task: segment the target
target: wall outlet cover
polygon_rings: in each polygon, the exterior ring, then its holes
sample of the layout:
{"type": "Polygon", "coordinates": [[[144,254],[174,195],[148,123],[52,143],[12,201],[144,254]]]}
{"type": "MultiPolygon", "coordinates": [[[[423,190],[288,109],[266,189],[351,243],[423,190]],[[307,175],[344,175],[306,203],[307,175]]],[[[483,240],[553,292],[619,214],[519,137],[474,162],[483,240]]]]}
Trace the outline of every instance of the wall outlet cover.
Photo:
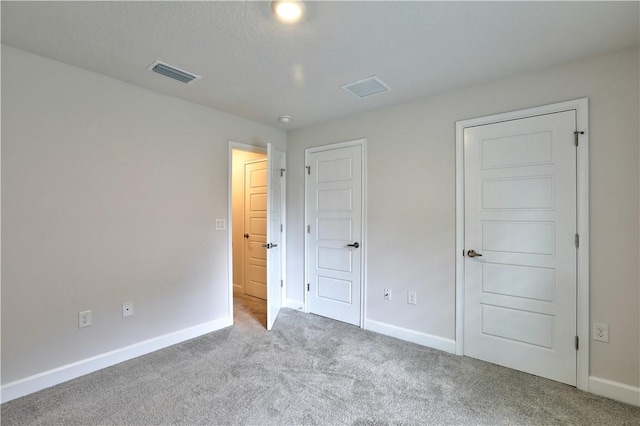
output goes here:
{"type": "Polygon", "coordinates": [[[593,330],[592,332],[593,336],[593,340],[598,341],[605,342],[609,343],[609,326],[606,324],[598,323],[594,323],[593,326],[593,330]]]}
{"type": "Polygon", "coordinates": [[[89,310],[85,311],[79,312],[78,317],[78,327],[81,328],[88,327],[92,325],[92,310],[89,310]]]}

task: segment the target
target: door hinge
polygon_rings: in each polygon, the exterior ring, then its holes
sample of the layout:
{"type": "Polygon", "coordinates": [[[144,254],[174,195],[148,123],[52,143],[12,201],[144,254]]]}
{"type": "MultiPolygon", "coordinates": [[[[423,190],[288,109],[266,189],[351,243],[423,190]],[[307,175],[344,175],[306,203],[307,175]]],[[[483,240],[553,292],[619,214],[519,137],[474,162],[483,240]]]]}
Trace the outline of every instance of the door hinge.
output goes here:
{"type": "Polygon", "coordinates": [[[575,336],[575,349],[578,350],[579,348],[579,337],[577,336],[575,336]]]}
{"type": "Polygon", "coordinates": [[[307,224],[307,233],[310,233],[310,229],[311,229],[309,224],[308,226],[307,224]]]}
{"type": "Polygon", "coordinates": [[[579,248],[579,234],[575,234],[575,247],[578,248],[579,248]]]}
{"type": "Polygon", "coordinates": [[[310,176],[310,166],[306,166],[308,176],[309,174],[310,176]]]}
{"type": "Polygon", "coordinates": [[[307,291],[310,291],[310,285],[308,282],[307,287],[307,291]]]}
{"type": "Polygon", "coordinates": [[[576,148],[579,144],[579,135],[585,134],[584,133],[584,131],[575,131],[574,134],[574,141],[576,148]]]}
{"type": "Polygon", "coordinates": [[[286,170],[287,169],[282,168],[281,170],[280,168],[280,176],[283,177],[286,170]]]}
{"type": "Polygon", "coordinates": [[[281,280],[281,287],[283,287],[283,280],[281,280]]]}
{"type": "Polygon", "coordinates": [[[281,223],[280,227],[280,231],[282,234],[283,230],[283,226],[281,223]]]}

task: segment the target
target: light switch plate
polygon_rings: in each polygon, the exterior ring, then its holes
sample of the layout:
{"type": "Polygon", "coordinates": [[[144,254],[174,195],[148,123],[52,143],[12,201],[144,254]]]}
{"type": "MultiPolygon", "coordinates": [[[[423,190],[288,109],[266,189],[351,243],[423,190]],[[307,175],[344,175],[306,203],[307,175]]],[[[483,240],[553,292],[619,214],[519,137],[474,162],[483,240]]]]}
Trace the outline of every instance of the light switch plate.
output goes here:
{"type": "Polygon", "coordinates": [[[216,230],[226,230],[226,220],[224,219],[216,219],[216,230]]]}

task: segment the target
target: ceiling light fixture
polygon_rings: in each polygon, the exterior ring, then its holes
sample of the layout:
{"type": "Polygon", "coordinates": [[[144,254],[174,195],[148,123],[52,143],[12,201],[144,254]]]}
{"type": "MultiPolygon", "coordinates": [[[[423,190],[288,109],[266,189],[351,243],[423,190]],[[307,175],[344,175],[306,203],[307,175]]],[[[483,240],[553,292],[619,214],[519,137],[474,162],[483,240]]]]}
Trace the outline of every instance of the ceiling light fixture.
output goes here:
{"type": "Polygon", "coordinates": [[[305,7],[303,2],[299,0],[290,0],[286,1],[272,1],[272,10],[277,17],[280,21],[285,23],[292,24],[298,22],[303,16],[305,7]]]}
{"type": "Polygon", "coordinates": [[[278,119],[278,121],[284,124],[288,124],[291,120],[291,116],[287,115],[281,115],[278,119]]]}

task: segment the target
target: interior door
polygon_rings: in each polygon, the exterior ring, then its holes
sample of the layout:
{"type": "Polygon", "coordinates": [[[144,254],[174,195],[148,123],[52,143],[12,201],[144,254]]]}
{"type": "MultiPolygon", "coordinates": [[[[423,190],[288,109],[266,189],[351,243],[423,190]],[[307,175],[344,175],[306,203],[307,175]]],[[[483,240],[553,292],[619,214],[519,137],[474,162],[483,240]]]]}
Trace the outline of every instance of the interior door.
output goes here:
{"type": "Polygon", "coordinates": [[[267,160],[258,160],[245,163],[244,214],[244,232],[245,244],[244,257],[245,279],[244,288],[245,294],[262,299],[267,299],[267,252],[265,246],[267,239],[267,199],[268,183],[267,160]]]}
{"type": "Polygon", "coordinates": [[[575,243],[576,231],[576,150],[574,142],[576,127],[576,111],[567,111],[468,128],[464,130],[465,248],[464,354],[470,356],[572,385],[576,385],[576,332],[577,252],[575,243]]]}
{"type": "Polygon", "coordinates": [[[306,197],[307,197],[308,240],[307,261],[308,287],[308,312],[360,326],[361,318],[362,207],[362,146],[358,145],[326,150],[310,152],[308,156],[306,197]]]}
{"type": "Polygon", "coordinates": [[[282,231],[282,200],[284,177],[284,153],[277,150],[269,143],[267,147],[269,185],[268,186],[267,211],[267,223],[268,223],[266,240],[267,270],[267,330],[271,330],[282,306],[282,243],[281,239],[282,231]]]}

